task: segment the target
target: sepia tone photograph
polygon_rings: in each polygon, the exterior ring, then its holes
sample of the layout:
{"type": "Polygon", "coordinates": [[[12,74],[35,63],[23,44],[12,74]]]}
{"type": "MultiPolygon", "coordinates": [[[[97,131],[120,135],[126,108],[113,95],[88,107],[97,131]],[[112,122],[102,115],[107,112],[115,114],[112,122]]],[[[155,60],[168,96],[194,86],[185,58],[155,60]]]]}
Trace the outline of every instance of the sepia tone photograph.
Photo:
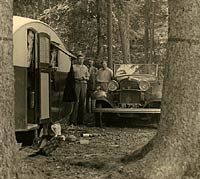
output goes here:
{"type": "Polygon", "coordinates": [[[200,57],[200,0],[34,0],[0,0],[0,137],[0,179],[200,179],[200,174],[200,57]]]}

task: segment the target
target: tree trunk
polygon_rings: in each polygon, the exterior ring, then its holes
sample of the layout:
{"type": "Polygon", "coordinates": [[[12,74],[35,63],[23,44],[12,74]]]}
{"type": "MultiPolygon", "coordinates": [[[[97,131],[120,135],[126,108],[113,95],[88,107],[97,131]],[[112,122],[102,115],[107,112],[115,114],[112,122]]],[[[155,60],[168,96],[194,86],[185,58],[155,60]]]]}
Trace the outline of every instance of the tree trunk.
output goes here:
{"type": "Polygon", "coordinates": [[[103,9],[102,5],[103,1],[101,0],[96,0],[97,12],[97,60],[98,60],[102,57],[103,53],[103,41],[102,26],[102,10],[103,12],[102,7],[103,9]]]}
{"type": "Polygon", "coordinates": [[[0,14],[1,18],[0,29],[0,48],[1,46],[0,53],[0,93],[0,127],[1,125],[0,134],[0,179],[13,179],[17,177],[16,170],[16,142],[15,137],[14,114],[14,75],[12,55],[13,44],[12,37],[13,36],[12,31],[12,0],[3,1],[5,0],[0,0],[0,14]]]}
{"type": "Polygon", "coordinates": [[[123,57],[123,63],[128,64],[126,63],[130,63],[130,49],[129,32],[129,20],[128,3],[126,2],[118,1],[117,4],[118,4],[117,9],[117,13],[118,23],[120,35],[121,42],[121,46],[123,57]]]}
{"type": "Polygon", "coordinates": [[[169,0],[169,33],[168,58],[166,63],[162,107],[161,119],[157,134],[154,139],[149,142],[150,143],[140,150],[129,156],[132,161],[129,160],[128,165],[121,167],[118,171],[113,173],[109,176],[110,178],[155,179],[181,179],[190,178],[195,179],[200,178],[199,170],[200,166],[199,162],[200,146],[200,85],[199,81],[200,77],[200,65],[199,61],[200,57],[200,29],[200,7],[198,1],[194,0],[177,1],[169,0]]]}
{"type": "Polygon", "coordinates": [[[149,60],[149,50],[150,42],[149,44],[150,38],[150,0],[145,0],[145,6],[144,10],[145,8],[144,17],[145,32],[144,37],[144,45],[145,61],[148,62],[149,60]]]}
{"type": "Polygon", "coordinates": [[[154,54],[154,29],[155,13],[155,4],[154,0],[151,0],[150,9],[151,18],[150,23],[150,50],[149,59],[148,63],[151,64],[153,60],[154,54]]]}
{"type": "Polygon", "coordinates": [[[113,30],[112,25],[112,12],[113,0],[108,0],[107,3],[107,11],[108,9],[107,18],[107,32],[108,48],[108,66],[111,68],[113,68],[112,53],[112,41],[113,37],[112,28],[113,30]]]}

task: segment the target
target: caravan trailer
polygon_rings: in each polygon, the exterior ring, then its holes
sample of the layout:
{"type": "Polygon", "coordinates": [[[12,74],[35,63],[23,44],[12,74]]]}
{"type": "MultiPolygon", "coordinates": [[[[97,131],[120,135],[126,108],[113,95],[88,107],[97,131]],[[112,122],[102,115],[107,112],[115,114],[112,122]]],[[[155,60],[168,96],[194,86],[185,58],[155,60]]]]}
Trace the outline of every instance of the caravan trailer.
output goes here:
{"type": "Polygon", "coordinates": [[[15,128],[16,132],[35,131],[35,135],[37,135],[37,129],[42,126],[47,131],[47,127],[51,120],[52,120],[53,110],[57,109],[57,113],[60,106],[59,105],[64,85],[64,80],[70,69],[71,63],[71,58],[75,56],[65,49],[65,47],[56,33],[50,26],[45,23],[38,20],[16,16],[13,16],[13,42],[14,46],[13,53],[13,60],[15,79],[15,128]]]}

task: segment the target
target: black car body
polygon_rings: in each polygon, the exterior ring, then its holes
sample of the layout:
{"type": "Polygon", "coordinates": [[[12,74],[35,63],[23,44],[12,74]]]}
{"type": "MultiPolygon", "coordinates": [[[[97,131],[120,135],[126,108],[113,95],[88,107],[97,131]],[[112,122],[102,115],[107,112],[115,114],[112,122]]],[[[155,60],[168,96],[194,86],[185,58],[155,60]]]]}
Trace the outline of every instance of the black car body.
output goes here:
{"type": "Polygon", "coordinates": [[[108,85],[108,90],[104,91],[97,87],[97,90],[93,94],[93,111],[97,113],[115,113],[121,117],[132,117],[136,116],[140,114],[155,114],[153,113],[160,114],[160,109],[162,94],[162,80],[158,79],[158,65],[150,64],[114,64],[114,76],[112,81],[108,85]]]}

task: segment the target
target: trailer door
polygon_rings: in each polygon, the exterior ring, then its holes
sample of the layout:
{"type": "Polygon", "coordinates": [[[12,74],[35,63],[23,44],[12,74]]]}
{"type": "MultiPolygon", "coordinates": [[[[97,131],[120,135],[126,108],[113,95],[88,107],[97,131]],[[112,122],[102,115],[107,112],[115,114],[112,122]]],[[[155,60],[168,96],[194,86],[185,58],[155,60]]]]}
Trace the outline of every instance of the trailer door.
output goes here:
{"type": "Polygon", "coordinates": [[[40,116],[39,114],[40,123],[42,124],[47,123],[49,122],[51,117],[50,104],[50,90],[51,92],[50,83],[50,77],[51,73],[50,64],[50,38],[48,34],[44,33],[39,33],[38,36],[38,43],[39,41],[38,50],[38,58],[39,76],[39,110],[40,116]]]}

